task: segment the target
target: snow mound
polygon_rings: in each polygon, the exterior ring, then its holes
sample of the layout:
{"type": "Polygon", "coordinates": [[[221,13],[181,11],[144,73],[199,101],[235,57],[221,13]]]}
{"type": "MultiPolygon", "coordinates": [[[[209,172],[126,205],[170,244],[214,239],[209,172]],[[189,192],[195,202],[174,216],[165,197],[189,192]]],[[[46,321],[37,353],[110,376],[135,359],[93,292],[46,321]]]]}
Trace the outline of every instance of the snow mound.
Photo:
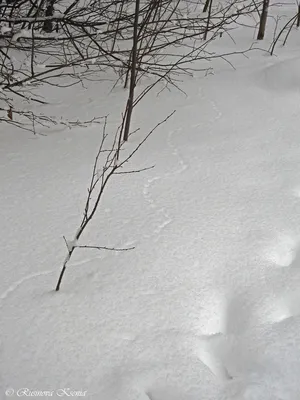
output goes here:
{"type": "Polygon", "coordinates": [[[293,58],[284,60],[265,67],[262,71],[260,78],[260,84],[267,89],[274,91],[283,93],[300,92],[300,57],[295,57],[293,58]]]}

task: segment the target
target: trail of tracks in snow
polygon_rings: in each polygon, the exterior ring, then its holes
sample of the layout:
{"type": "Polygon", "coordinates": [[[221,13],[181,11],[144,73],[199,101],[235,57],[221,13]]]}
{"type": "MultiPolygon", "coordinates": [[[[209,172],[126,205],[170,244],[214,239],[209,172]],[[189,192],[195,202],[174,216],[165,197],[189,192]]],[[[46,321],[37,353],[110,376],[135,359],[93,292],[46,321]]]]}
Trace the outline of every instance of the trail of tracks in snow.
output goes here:
{"type": "Polygon", "coordinates": [[[189,168],[189,164],[186,162],[177,146],[174,144],[172,139],[175,132],[182,132],[182,127],[177,129],[169,132],[166,142],[171,154],[178,159],[178,168],[174,171],[166,173],[163,175],[158,175],[148,179],[146,183],[144,184],[143,193],[145,199],[161,221],[154,230],[151,236],[155,235],[155,241],[159,240],[159,235],[163,230],[167,226],[172,223],[173,219],[169,214],[165,207],[161,207],[157,205],[157,203],[151,194],[151,187],[155,182],[167,179],[170,177],[182,174],[185,171],[189,168]]]}
{"type": "MultiPolygon", "coordinates": [[[[169,214],[165,207],[160,207],[155,200],[151,193],[151,187],[158,181],[164,180],[169,178],[173,176],[179,175],[185,172],[190,166],[183,156],[181,150],[174,143],[174,138],[175,133],[184,133],[184,127],[180,127],[176,129],[169,132],[166,142],[172,156],[176,157],[178,161],[178,167],[175,171],[166,173],[163,175],[158,175],[148,179],[144,186],[143,191],[143,195],[150,207],[159,217],[159,220],[163,220],[157,226],[154,230],[151,236],[155,236],[155,241],[159,241],[159,235],[163,230],[166,227],[172,223],[173,219],[169,214]]],[[[214,122],[220,119],[223,115],[220,109],[216,103],[213,99],[209,98],[201,91],[201,97],[207,100],[216,115],[209,121],[209,129],[211,130],[214,122]]],[[[193,128],[201,125],[201,123],[192,126],[193,128]]]]}
{"type": "Polygon", "coordinates": [[[43,272],[39,272],[32,274],[26,276],[16,281],[9,286],[8,289],[3,292],[0,296],[0,308],[2,307],[5,300],[20,286],[25,282],[29,280],[33,279],[40,276],[47,275],[48,275],[54,272],[55,271],[45,271],[43,272]]]}
{"type": "MultiPolygon", "coordinates": [[[[202,92],[200,91],[202,98],[206,99],[206,100],[211,106],[211,107],[215,114],[214,117],[209,120],[209,130],[211,130],[214,123],[223,117],[223,114],[216,102],[210,97],[209,97],[202,92]]],[[[194,128],[201,127],[199,126],[203,125],[203,121],[199,123],[194,124],[190,127],[194,128]]]]}
{"type": "MultiPolygon", "coordinates": [[[[161,221],[154,230],[151,236],[155,236],[155,241],[159,241],[159,235],[165,227],[172,223],[173,219],[167,211],[165,207],[159,207],[151,194],[151,187],[155,182],[166,179],[170,177],[182,174],[190,167],[189,163],[183,157],[179,148],[174,144],[174,140],[173,138],[176,133],[183,133],[184,128],[180,127],[175,130],[169,131],[166,142],[172,156],[176,157],[178,161],[178,168],[174,171],[166,173],[162,176],[161,175],[155,176],[147,180],[148,181],[144,184],[143,193],[144,197],[150,206],[158,216],[161,221]]],[[[2,307],[5,300],[25,282],[40,276],[49,275],[55,271],[46,271],[44,272],[39,272],[25,276],[11,284],[0,296],[0,308],[2,307]]],[[[208,100],[217,116],[210,121],[211,125],[212,125],[214,121],[219,119],[222,117],[222,113],[214,101],[210,97],[208,100]]],[[[98,257],[87,257],[86,259],[76,262],[70,264],[72,267],[84,264],[98,258],[100,259],[104,257],[101,255],[98,257]]],[[[201,93],[204,98],[206,96],[201,93]]],[[[131,246],[134,243],[130,243],[131,246]]]]}

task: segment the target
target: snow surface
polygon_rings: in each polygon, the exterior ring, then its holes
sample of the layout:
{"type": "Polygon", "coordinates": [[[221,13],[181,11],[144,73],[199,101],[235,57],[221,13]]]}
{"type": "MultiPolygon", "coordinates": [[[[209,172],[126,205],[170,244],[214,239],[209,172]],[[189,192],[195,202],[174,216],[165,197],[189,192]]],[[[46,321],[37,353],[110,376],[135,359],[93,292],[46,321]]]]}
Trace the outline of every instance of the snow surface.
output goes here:
{"type": "MultiPolygon", "coordinates": [[[[135,250],[126,252],[102,252],[95,250],[76,250],[59,292],[53,292],[66,251],[63,237],[73,238],[81,218],[88,182],[100,138],[101,126],[71,130],[58,126],[40,137],[2,125],[0,133],[1,220],[0,341],[0,398],[36,397],[42,398],[40,391],[50,391],[52,398],[84,398],[95,400],[300,400],[300,342],[300,138],[299,134],[300,102],[300,79],[299,32],[294,31],[285,49],[278,48],[274,57],[255,51],[246,59],[240,56],[234,59],[235,71],[227,64],[216,61],[214,75],[186,77],[181,86],[187,95],[174,91],[153,92],[136,108],[134,124],[142,128],[129,145],[135,145],[158,122],[176,108],[176,113],[168,123],[160,127],[137,154],[130,167],[143,168],[155,164],[155,168],[136,175],[117,176],[109,185],[98,213],[82,239],[83,244],[117,247],[136,246],[135,250]]],[[[113,131],[118,124],[126,93],[118,86],[109,95],[110,82],[87,82],[86,88],[65,89],[58,94],[47,89],[52,114],[85,120],[110,112],[108,128],[113,131]]],[[[228,51],[253,38],[244,27],[236,35],[236,45],[227,37],[213,44],[217,50],[227,45],[228,51]]]]}

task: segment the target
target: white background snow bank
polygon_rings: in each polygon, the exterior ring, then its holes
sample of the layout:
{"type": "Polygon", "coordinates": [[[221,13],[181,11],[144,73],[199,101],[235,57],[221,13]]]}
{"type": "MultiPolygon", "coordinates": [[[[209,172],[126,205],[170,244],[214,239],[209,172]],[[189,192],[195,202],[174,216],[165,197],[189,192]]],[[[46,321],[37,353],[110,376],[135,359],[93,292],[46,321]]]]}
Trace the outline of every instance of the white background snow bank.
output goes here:
{"type": "MultiPolygon", "coordinates": [[[[182,86],[188,97],[178,92],[164,92],[157,98],[154,92],[136,109],[135,125],[142,128],[141,136],[132,139],[136,141],[172,110],[177,109],[175,116],[158,130],[136,156],[132,165],[136,167],[157,166],[142,174],[116,177],[108,188],[100,210],[83,239],[84,243],[119,247],[136,246],[135,251],[120,253],[78,250],[67,271],[60,293],[53,292],[66,249],[62,237],[72,238],[80,219],[88,181],[100,136],[100,127],[52,132],[44,137],[4,128],[1,133],[0,162],[1,190],[0,203],[2,234],[0,239],[1,257],[0,326],[1,393],[8,389],[52,390],[57,398],[59,388],[87,391],[85,399],[101,400],[298,400],[300,395],[299,373],[300,369],[299,269],[300,215],[299,57],[293,51],[299,40],[295,32],[289,48],[272,58],[257,52],[248,61],[239,59],[237,72],[219,64],[215,76],[186,79],[182,86]]],[[[88,91],[65,90],[58,109],[65,116],[86,118],[111,112],[109,127],[115,129],[125,93],[119,88],[108,97],[106,85],[99,99],[99,87],[90,85],[88,91]]]]}

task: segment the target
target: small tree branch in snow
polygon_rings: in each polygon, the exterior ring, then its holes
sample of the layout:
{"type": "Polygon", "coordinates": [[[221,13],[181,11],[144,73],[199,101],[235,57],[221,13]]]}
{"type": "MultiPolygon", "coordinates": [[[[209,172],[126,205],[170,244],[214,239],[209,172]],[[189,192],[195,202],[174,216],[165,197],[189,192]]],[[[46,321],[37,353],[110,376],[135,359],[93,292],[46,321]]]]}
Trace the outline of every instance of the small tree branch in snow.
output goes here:
{"type": "Polygon", "coordinates": [[[129,174],[143,172],[154,168],[155,167],[153,164],[153,166],[142,168],[137,170],[125,171],[117,172],[115,173],[116,175],[120,174],[118,175],[125,174],[129,174]]]}
{"type": "Polygon", "coordinates": [[[49,128],[52,126],[64,126],[70,129],[77,127],[80,128],[86,127],[95,124],[100,124],[103,117],[96,117],[86,121],[74,120],[58,119],[41,114],[37,114],[32,111],[28,110],[17,109],[12,106],[9,98],[4,97],[0,100],[7,103],[6,107],[0,107],[0,122],[4,122],[24,130],[31,132],[36,135],[38,134],[37,127],[49,128]]]}
{"type": "Polygon", "coordinates": [[[281,36],[287,27],[291,24],[292,27],[298,17],[298,14],[297,14],[291,18],[284,26],[280,31],[276,38],[273,42],[270,49],[270,54],[273,55],[276,45],[281,36]]]}
{"type": "Polygon", "coordinates": [[[108,151],[103,149],[108,139],[108,135],[106,131],[107,127],[107,118],[105,118],[101,141],[94,161],[90,183],[88,189],[88,193],[84,208],[83,218],[74,236],[74,239],[70,241],[65,240],[68,251],[63,264],[56,287],[56,291],[60,290],[61,283],[69,261],[76,248],[96,249],[100,250],[121,251],[127,251],[134,248],[117,248],[102,246],[91,246],[77,244],[86,228],[93,218],[100,204],[106,187],[113,175],[131,173],[144,171],[148,168],[126,171],[121,170],[132,158],[146,141],[159,126],[167,122],[176,111],[172,111],[164,120],[160,122],[152,129],[148,133],[123,159],[120,159],[121,151],[126,143],[122,138],[122,127],[124,124],[124,116],[121,125],[112,139],[111,149],[108,151]],[[105,156],[101,163],[100,156],[105,156]]]}
{"type": "MultiPolygon", "coordinates": [[[[295,19],[291,24],[289,28],[285,38],[283,42],[283,46],[285,46],[286,43],[292,29],[295,22],[296,22],[296,17],[295,19]]],[[[298,18],[298,13],[297,15],[297,20],[298,18]]]]}
{"type": "Polygon", "coordinates": [[[127,251],[135,249],[135,247],[125,248],[118,248],[102,246],[98,246],[80,245],[76,245],[75,248],[80,248],[95,249],[100,250],[117,251],[127,251]]]}

